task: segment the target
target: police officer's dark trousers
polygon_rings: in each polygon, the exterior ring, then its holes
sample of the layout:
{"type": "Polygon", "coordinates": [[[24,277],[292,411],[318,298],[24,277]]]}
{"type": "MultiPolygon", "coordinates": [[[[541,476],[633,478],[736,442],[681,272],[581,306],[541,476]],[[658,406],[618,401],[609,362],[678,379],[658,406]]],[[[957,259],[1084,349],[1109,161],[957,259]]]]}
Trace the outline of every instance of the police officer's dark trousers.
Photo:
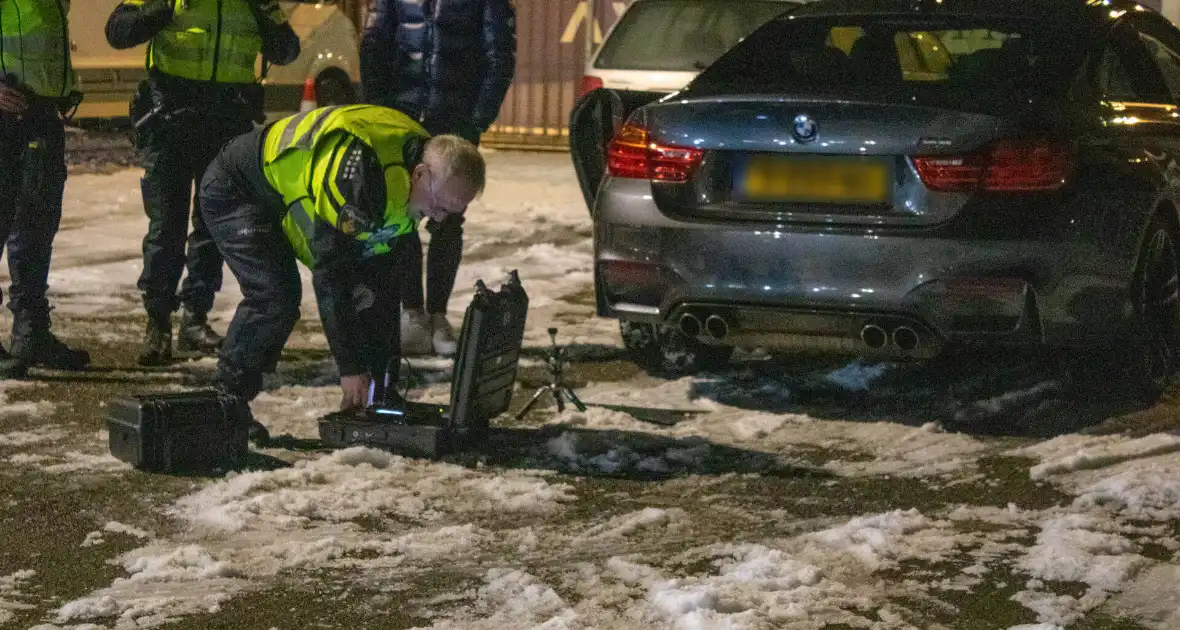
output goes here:
{"type": "Polygon", "coordinates": [[[148,316],[164,321],[183,303],[187,310],[202,315],[209,311],[222,281],[222,260],[201,215],[199,195],[194,195],[194,185],[200,183],[208,166],[226,142],[252,128],[249,121],[220,118],[204,112],[199,115],[179,116],[143,130],[139,139],[145,173],[141,182],[145,210],[149,220],[148,231],[143,241],[143,271],[138,282],[148,316]],[[177,287],[187,267],[187,274],[177,296],[177,287]]]}
{"type": "Polygon", "coordinates": [[[66,178],[63,122],[55,105],[35,100],[27,111],[20,115],[0,113],[0,251],[6,244],[11,279],[8,306],[14,317],[12,354],[27,362],[61,368],[80,369],[90,361],[85,351],[69,350],[49,333],[50,307],[46,296],[53,243],[62,217],[62,199],[66,178]]]}
{"type": "MultiPolygon", "coordinates": [[[[261,390],[263,374],[276,369],[283,348],[300,316],[302,286],[295,253],[280,225],[286,209],[281,199],[266,179],[261,166],[261,143],[265,129],[259,129],[232,140],[211,164],[200,187],[201,210],[216,246],[239,284],[243,297],[229,326],[220,354],[216,385],[249,401],[261,390]]],[[[391,357],[395,359],[399,342],[399,301],[393,255],[383,255],[357,264],[353,298],[365,344],[363,358],[374,377],[379,377],[391,357]]]]}
{"type": "Polygon", "coordinates": [[[219,386],[248,400],[261,390],[263,373],[275,370],[282,349],[300,316],[302,286],[295,253],[282,229],[283,201],[267,181],[261,166],[261,143],[265,130],[259,129],[231,140],[209,166],[200,186],[200,210],[215,247],[238,281],[243,297],[230,324],[220,352],[216,381],[219,386]]]}

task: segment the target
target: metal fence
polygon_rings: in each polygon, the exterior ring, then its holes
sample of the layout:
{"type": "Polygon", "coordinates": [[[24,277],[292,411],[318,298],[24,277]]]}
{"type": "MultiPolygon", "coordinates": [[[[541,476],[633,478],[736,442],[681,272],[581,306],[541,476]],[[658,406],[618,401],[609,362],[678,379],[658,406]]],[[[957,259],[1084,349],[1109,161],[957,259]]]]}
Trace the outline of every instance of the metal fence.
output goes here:
{"type": "MultiPolygon", "coordinates": [[[[503,148],[566,149],[568,140],[568,115],[573,106],[586,60],[607,31],[631,0],[515,0],[517,15],[517,60],[515,78],[508,92],[498,118],[484,138],[484,143],[503,148]]],[[[359,26],[363,26],[365,0],[341,0],[341,7],[359,26]]]]}

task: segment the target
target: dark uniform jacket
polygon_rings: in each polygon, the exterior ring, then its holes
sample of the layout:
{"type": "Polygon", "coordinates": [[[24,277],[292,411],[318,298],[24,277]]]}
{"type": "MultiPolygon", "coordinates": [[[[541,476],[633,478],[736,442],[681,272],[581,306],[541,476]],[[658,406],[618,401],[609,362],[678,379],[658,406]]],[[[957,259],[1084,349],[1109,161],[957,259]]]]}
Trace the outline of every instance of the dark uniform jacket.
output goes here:
{"type": "Polygon", "coordinates": [[[397,109],[417,120],[433,134],[456,133],[474,141],[496,118],[515,71],[516,34],[515,11],[511,0],[370,0],[369,14],[360,50],[362,87],[367,102],[397,109]]]}

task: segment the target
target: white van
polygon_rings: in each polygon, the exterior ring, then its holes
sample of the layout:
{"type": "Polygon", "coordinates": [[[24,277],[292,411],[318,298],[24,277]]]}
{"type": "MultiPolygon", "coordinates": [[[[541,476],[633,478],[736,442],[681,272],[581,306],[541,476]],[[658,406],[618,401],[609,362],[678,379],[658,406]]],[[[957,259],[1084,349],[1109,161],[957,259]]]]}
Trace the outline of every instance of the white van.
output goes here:
{"type": "MultiPolygon", "coordinates": [[[[308,78],[315,80],[317,105],[352,103],[357,99],[359,80],[359,43],[355,26],[337,6],[336,0],[296,0],[280,2],[301,42],[301,55],[288,66],[271,66],[265,81],[265,105],[269,117],[298,111],[305,83],[308,78]]],[[[128,115],[129,102],[145,73],[146,45],[124,50],[113,49],[107,44],[104,29],[109,16],[121,0],[88,0],[73,3],[69,16],[72,41],[72,57],[84,98],[74,119],[124,117],[128,115]]]]}

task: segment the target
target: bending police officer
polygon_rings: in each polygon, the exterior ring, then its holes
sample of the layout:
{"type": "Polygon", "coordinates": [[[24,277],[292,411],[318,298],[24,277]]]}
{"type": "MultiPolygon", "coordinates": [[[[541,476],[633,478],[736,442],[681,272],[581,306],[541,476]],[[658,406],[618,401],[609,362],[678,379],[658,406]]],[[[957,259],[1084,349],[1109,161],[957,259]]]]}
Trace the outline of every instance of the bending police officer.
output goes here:
{"type": "Polygon", "coordinates": [[[0,250],[7,244],[11,282],[8,307],[13,312],[11,355],[0,347],[0,378],[23,377],[31,365],[73,370],[83,369],[91,362],[87,352],[67,347],[50,330],[50,307],[46,297],[53,242],[59,228],[66,177],[63,116],[80,102],[70,58],[68,0],[0,0],[0,250]]]}
{"type": "Polygon", "coordinates": [[[220,252],[238,281],[243,294],[221,350],[215,383],[221,389],[250,401],[260,391],[264,372],[274,372],[282,349],[299,318],[302,286],[296,260],[310,268],[322,325],[341,377],[342,409],[366,406],[372,378],[381,378],[390,364],[397,366],[399,295],[393,251],[403,236],[412,232],[421,218],[439,221],[462,211],[484,189],[485,163],[474,145],[456,136],[430,136],[420,125],[396,110],[370,105],[319,108],[281,120],[230,141],[210,167],[200,187],[202,213],[220,252]]]}
{"type": "Polygon", "coordinates": [[[143,270],[138,282],[148,320],[139,363],[146,365],[166,364],[172,360],[172,313],[183,305],[176,349],[186,352],[214,352],[222,339],[208,324],[207,316],[222,281],[222,260],[204,224],[193,189],[220,148],[231,139],[253,128],[253,123],[263,121],[261,88],[256,77],[256,62],[261,52],[265,63],[284,65],[296,60],[300,51],[299,41],[276,0],[123,0],[110,16],[106,26],[107,41],[118,50],[148,43],[146,80],[142,82],[131,109],[138,147],[143,155],[142,194],[149,225],[143,244],[143,270]],[[177,287],[187,267],[187,274],[177,296],[177,287]],[[189,234],[190,204],[192,229],[189,234]]]}

